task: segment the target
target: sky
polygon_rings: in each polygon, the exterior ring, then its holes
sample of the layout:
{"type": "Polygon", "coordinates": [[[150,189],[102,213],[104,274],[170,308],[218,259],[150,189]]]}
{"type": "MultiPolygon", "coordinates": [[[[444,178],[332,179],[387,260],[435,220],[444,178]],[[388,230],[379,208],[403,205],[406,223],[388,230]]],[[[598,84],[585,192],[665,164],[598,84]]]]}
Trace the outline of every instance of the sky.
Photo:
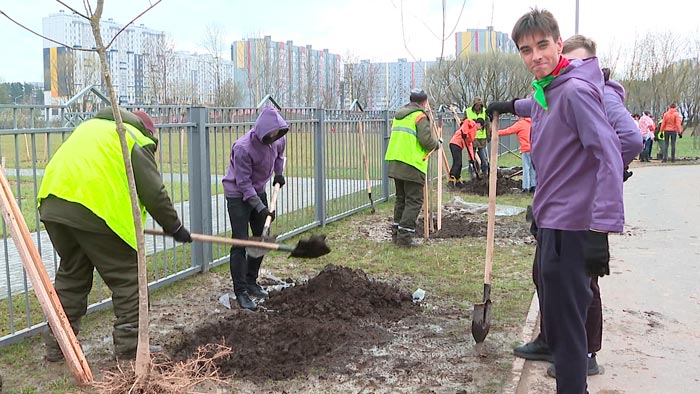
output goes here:
{"type": "MultiPolygon", "coordinates": [[[[170,35],[176,49],[202,53],[206,27],[213,26],[223,32],[228,43],[250,37],[271,36],[273,41],[293,41],[295,45],[308,45],[353,59],[368,59],[374,61],[395,61],[400,58],[411,60],[433,60],[442,54],[455,56],[454,32],[490,26],[509,34],[518,18],[535,6],[551,11],[559,22],[562,38],[575,34],[576,0],[446,0],[445,31],[443,36],[443,16],[441,0],[300,0],[295,1],[283,0],[252,1],[248,0],[163,0],[137,21],[155,30],[164,31],[170,35]]],[[[599,55],[613,54],[631,46],[635,38],[651,32],[672,32],[682,36],[700,36],[700,2],[688,1],[682,7],[652,0],[579,0],[579,33],[597,40],[599,55]]],[[[19,27],[0,14],[0,51],[3,59],[0,63],[0,81],[11,82],[17,81],[42,82],[42,39],[19,27]]],[[[42,32],[42,18],[66,8],[53,0],[0,0],[0,10],[35,31],[42,32]]],[[[105,0],[104,19],[111,18],[120,23],[126,23],[147,8],[153,0],[105,0]]],[[[83,0],[64,0],[71,7],[83,11],[83,0]]],[[[88,0],[93,6],[97,0],[88,0]]]]}

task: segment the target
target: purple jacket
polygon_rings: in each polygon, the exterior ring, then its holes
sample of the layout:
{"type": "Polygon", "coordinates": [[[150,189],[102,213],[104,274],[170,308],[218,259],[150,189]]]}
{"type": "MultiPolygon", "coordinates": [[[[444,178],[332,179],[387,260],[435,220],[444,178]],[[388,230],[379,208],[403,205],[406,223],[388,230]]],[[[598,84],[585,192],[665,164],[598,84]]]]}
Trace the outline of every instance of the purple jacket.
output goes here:
{"type": "Polygon", "coordinates": [[[515,112],[520,116],[528,116],[532,118],[531,140],[532,144],[531,155],[537,174],[538,187],[533,200],[533,213],[538,226],[542,228],[576,231],[597,230],[622,233],[624,221],[623,190],[623,163],[619,139],[608,121],[604,106],[603,77],[596,57],[572,61],[545,90],[549,111],[545,110],[532,99],[515,101],[515,112]]]}
{"type": "Polygon", "coordinates": [[[604,91],[604,103],[608,121],[615,131],[620,141],[622,157],[624,165],[628,166],[643,148],[643,141],[638,127],[634,122],[629,112],[624,105],[625,95],[625,91],[623,86],[614,80],[609,80],[605,82],[604,91]]]}
{"type": "Polygon", "coordinates": [[[225,197],[241,197],[245,201],[250,202],[259,212],[264,207],[257,197],[261,193],[265,191],[265,186],[272,176],[273,172],[278,175],[282,174],[284,169],[284,153],[286,142],[285,134],[288,130],[288,125],[277,110],[271,107],[265,107],[258,117],[253,128],[235,142],[232,147],[229,166],[226,175],[222,181],[225,197]],[[268,143],[262,143],[269,133],[279,130],[279,134],[268,143]]]}

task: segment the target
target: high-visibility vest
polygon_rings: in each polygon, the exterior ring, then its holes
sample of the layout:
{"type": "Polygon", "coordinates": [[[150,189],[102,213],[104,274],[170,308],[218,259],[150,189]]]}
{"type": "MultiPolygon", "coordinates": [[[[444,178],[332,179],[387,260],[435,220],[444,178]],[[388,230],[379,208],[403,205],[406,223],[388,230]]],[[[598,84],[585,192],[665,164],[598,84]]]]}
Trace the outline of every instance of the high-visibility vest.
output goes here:
{"type": "MultiPolygon", "coordinates": [[[[486,124],[486,113],[485,108],[482,107],[481,113],[477,113],[473,111],[473,107],[468,107],[465,111],[467,118],[475,121],[480,118],[484,120],[484,124],[486,124]]],[[[476,139],[486,139],[487,135],[485,127],[478,130],[476,134],[476,139]]]]}
{"type": "MultiPolygon", "coordinates": [[[[38,194],[38,203],[50,195],[82,205],[106,222],[108,227],[135,250],[137,249],[135,227],[133,222],[130,197],[124,161],[115,121],[93,118],[82,123],[76,127],[67,140],[61,145],[47,165],[38,194]]],[[[137,128],[125,123],[127,144],[130,154],[135,143],[143,147],[155,142],[143,135],[137,128]]],[[[143,222],[146,218],[146,210],[139,201],[143,222]]]]}
{"type": "Polygon", "coordinates": [[[423,110],[416,110],[405,117],[401,119],[393,119],[390,139],[385,157],[385,161],[399,161],[414,167],[423,173],[427,173],[428,161],[422,159],[429,151],[421,146],[417,136],[416,121],[420,115],[426,116],[423,110]]]}

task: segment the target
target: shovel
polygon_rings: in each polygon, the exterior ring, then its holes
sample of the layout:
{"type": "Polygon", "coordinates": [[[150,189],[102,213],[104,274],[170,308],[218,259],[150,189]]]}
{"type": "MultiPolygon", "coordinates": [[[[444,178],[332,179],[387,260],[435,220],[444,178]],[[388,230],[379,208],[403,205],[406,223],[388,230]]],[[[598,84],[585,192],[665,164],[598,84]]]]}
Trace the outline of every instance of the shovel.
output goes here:
{"type": "MultiPolygon", "coordinates": [[[[228,238],[201,234],[191,233],[192,239],[200,242],[217,243],[245,247],[253,247],[286,252],[290,253],[289,257],[310,258],[316,258],[330,253],[330,249],[325,241],[326,235],[316,235],[312,236],[307,240],[300,240],[295,247],[281,244],[247,240],[228,238]]],[[[171,236],[171,235],[155,229],[145,229],[145,234],[171,236]]]]}
{"type": "Polygon", "coordinates": [[[362,157],[364,165],[366,182],[367,186],[368,197],[370,201],[371,209],[371,214],[374,214],[376,211],[373,200],[372,195],[371,183],[370,181],[368,160],[367,158],[366,147],[364,139],[364,126],[361,120],[358,124],[358,132],[360,141],[362,157]]]}
{"type": "MultiPolygon", "coordinates": [[[[276,209],[278,195],[281,187],[279,183],[275,183],[274,187],[269,206],[270,206],[270,212],[271,214],[267,216],[264,225],[261,236],[258,240],[264,242],[275,242],[276,237],[270,237],[270,228],[272,220],[272,213],[274,213],[276,209]]],[[[258,258],[263,256],[267,251],[267,249],[252,247],[246,247],[246,254],[252,258],[258,258]]]]}
{"type": "MultiPolygon", "coordinates": [[[[493,133],[491,144],[489,183],[488,218],[487,229],[486,252],[484,280],[484,288],[483,299],[481,303],[475,303],[474,306],[472,325],[472,335],[477,344],[481,343],[485,340],[490,328],[492,317],[492,304],[490,299],[491,285],[491,278],[494,249],[495,213],[496,203],[496,196],[498,148],[498,133],[493,133]]],[[[492,130],[498,130],[498,113],[494,112],[492,124],[492,130]]]]}

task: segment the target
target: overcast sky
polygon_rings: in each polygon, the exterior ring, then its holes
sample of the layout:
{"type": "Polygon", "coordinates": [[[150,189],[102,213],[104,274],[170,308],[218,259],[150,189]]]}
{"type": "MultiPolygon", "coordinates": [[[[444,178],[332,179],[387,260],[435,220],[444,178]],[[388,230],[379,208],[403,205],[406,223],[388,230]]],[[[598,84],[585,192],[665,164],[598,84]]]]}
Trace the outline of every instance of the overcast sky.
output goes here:
{"type": "MultiPolygon", "coordinates": [[[[311,45],[316,49],[328,48],[331,53],[378,61],[394,61],[399,58],[433,60],[440,55],[442,40],[442,0],[299,0],[295,1],[283,0],[164,0],[138,21],[150,28],[170,33],[177,49],[202,52],[206,25],[219,25],[229,41],[269,35],[273,41],[293,40],[295,45],[311,45]]],[[[683,36],[700,36],[700,2],[690,1],[670,3],[648,0],[580,0],[579,19],[579,33],[588,35],[599,43],[599,54],[630,44],[635,38],[651,31],[673,31],[683,36]]],[[[493,25],[495,29],[509,34],[516,20],[533,6],[550,10],[559,22],[563,38],[575,33],[575,0],[447,0],[445,55],[455,55],[454,32],[493,25]]],[[[42,81],[42,40],[12,23],[0,14],[0,33],[1,41],[0,81],[42,81]]],[[[41,32],[42,18],[64,7],[52,0],[0,0],[0,10],[34,30],[41,32]]],[[[105,0],[104,19],[113,17],[116,22],[126,23],[149,6],[149,0],[105,0]]],[[[83,0],[64,0],[67,4],[82,11],[83,0]]]]}

